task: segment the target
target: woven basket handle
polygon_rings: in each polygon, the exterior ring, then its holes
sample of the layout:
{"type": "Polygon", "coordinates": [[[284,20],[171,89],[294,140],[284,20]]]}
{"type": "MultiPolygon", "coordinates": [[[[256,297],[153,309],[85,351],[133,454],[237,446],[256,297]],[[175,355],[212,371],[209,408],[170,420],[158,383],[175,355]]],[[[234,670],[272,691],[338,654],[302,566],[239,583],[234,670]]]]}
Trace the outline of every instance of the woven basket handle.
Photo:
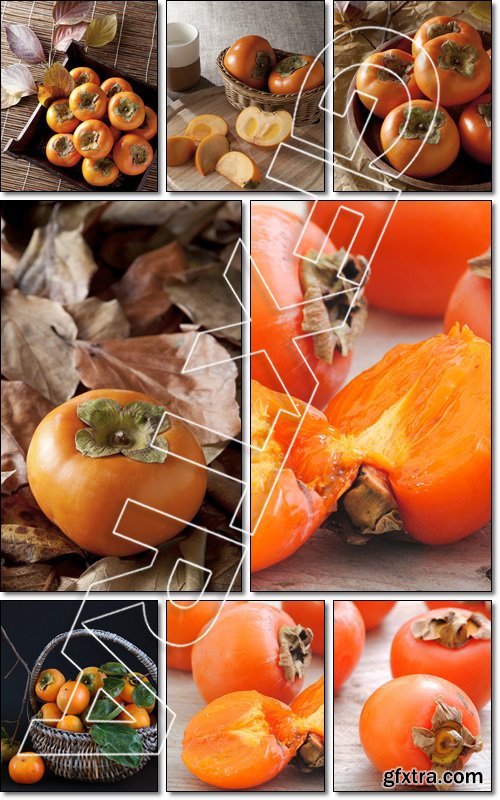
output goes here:
{"type": "MultiPolygon", "coordinates": [[[[154,662],[145,653],[122,637],[116,634],[106,631],[98,630],[76,629],[71,634],[71,639],[76,638],[82,638],[92,636],[107,642],[121,645],[130,653],[136,656],[139,661],[145,669],[153,678],[157,684],[157,668],[154,662]]],[[[36,661],[31,674],[29,689],[29,696],[32,709],[36,712],[38,709],[37,697],[35,691],[35,686],[47,656],[62,642],[68,638],[68,632],[56,635],[45,647],[36,661]]]]}

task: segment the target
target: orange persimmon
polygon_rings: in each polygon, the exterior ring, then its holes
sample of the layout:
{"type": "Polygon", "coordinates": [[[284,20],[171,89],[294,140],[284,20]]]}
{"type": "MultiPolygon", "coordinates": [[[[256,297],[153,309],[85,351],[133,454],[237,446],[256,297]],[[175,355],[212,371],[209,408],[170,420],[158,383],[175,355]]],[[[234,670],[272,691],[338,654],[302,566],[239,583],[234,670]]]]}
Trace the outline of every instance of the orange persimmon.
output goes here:
{"type": "Polygon", "coordinates": [[[295,714],[301,718],[308,731],[306,739],[299,749],[296,758],[302,771],[308,772],[315,768],[324,767],[324,705],[325,701],[324,688],[324,675],[317,681],[306,688],[294,699],[290,705],[295,714]]]}
{"type": "Polygon", "coordinates": [[[291,760],[304,740],[306,733],[291,709],[279,700],[263,695],[256,691],[238,691],[219,697],[190,720],[184,733],[182,759],[188,770],[205,783],[223,789],[235,790],[248,789],[265,783],[277,775],[291,760]]]}
{"type": "Polygon", "coordinates": [[[491,601],[486,600],[466,601],[445,599],[447,600],[429,601],[425,601],[425,603],[429,609],[438,609],[445,608],[449,606],[467,609],[484,615],[489,619],[491,619],[491,601]]]}
{"type": "Polygon", "coordinates": [[[389,613],[395,605],[397,601],[353,601],[360,613],[362,617],[367,631],[377,627],[389,613]]]}
{"type": "MultiPolygon", "coordinates": [[[[212,600],[188,601],[176,600],[174,604],[170,599],[167,603],[167,667],[191,672],[191,657],[193,644],[206,624],[216,616],[224,601],[212,600]]],[[[226,607],[230,608],[245,601],[230,601],[226,607]]]]}
{"type": "Polygon", "coordinates": [[[250,602],[225,610],[206,634],[194,644],[192,652],[192,666],[193,678],[198,689],[207,702],[230,692],[253,689],[285,702],[290,702],[301,690],[304,679],[304,672],[310,662],[312,631],[297,624],[285,611],[272,606],[250,602]]]}
{"type": "Polygon", "coordinates": [[[324,655],[325,625],[325,605],[324,601],[318,600],[302,600],[298,601],[282,601],[282,608],[287,613],[299,624],[311,629],[313,633],[312,651],[314,655],[324,655]]]}
{"type": "Polygon", "coordinates": [[[491,319],[492,309],[491,251],[469,261],[470,268],[458,281],[451,295],[446,312],[444,322],[444,330],[448,331],[457,323],[468,325],[476,335],[491,343],[492,323],[491,319]]]}
{"type": "Polygon", "coordinates": [[[365,628],[363,619],[358,609],[352,601],[339,601],[334,601],[333,618],[334,625],[333,632],[334,680],[334,692],[338,691],[352,673],[360,660],[365,644],[365,628]]]}

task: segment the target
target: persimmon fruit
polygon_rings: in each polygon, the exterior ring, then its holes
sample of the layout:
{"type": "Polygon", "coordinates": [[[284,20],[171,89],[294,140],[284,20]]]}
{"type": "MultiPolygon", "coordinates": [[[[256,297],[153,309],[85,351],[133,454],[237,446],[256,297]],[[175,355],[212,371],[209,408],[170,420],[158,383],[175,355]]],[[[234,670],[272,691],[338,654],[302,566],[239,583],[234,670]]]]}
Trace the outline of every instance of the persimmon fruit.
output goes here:
{"type": "Polygon", "coordinates": [[[424,601],[429,609],[441,609],[450,606],[473,611],[482,614],[491,620],[491,601],[486,600],[468,601],[445,599],[447,600],[424,601]]]}
{"type": "Polygon", "coordinates": [[[58,721],[56,725],[57,729],[73,732],[79,733],[84,731],[84,726],[82,721],[79,716],[67,714],[58,721]]]}
{"type": "Polygon", "coordinates": [[[16,784],[34,784],[39,782],[43,777],[45,770],[44,762],[41,757],[31,752],[24,752],[13,756],[10,760],[8,767],[9,775],[16,784]]]}
{"type": "Polygon", "coordinates": [[[89,82],[77,86],[71,93],[69,97],[69,105],[72,112],[76,118],[82,121],[91,120],[97,120],[101,118],[106,114],[108,103],[106,96],[98,84],[94,84],[89,82]]]}
{"type": "MultiPolygon", "coordinates": [[[[191,659],[193,644],[206,624],[218,614],[224,601],[212,600],[199,600],[198,602],[177,600],[173,603],[170,599],[167,603],[167,667],[190,672],[191,668],[191,659]]],[[[226,604],[228,609],[244,601],[231,601],[226,604]]]]}
{"type": "Polygon", "coordinates": [[[122,92],[132,92],[133,89],[129,82],[120,77],[110,77],[103,82],[100,87],[108,99],[109,100],[115,95],[122,92]]]}
{"type": "Polygon", "coordinates": [[[152,148],[148,141],[138,134],[134,133],[125,133],[114,145],[112,153],[113,160],[121,172],[127,175],[138,175],[144,173],[153,161],[154,153],[152,148]]]}
{"type": "Polygon", "coordinates": [[[62,713],[61,711],[55,702],[49,702],[43,704],[37,713],[36,717],[42,720],[48,727],[56,727],[58,722],[62,718],[62,713]]]}
{"type": "Polygon", "coordinates": [[[398,631],[393,640],[391,650],[391,670],[394,677],[416,673],[434,675],[450,681],[463,689],[479,711],[491,698],[491,623],[483,614],[454,607],[451,606],[425,612],[405,622],[398,631]]]}
{"type": "Polygon", "coordinates": [[[196,150],[195,159],[195,166],[199,173],[204,176],[214,171],[219,160],[223,155],[229,151],[229,143],[227,138],[221,134],[211,134],[203,139],[199,144],[196,150]]]}
{"type": "Polygon", "coordinates": [[[196,145],[194,140],[187,136],[173,136],[167,138],[167,166],[179,166],[187,162],[193,158],[196,151],[196,145]]]}
{"type": "Polygon", "coordinates": [[[157,134],[158,128],[156,112],[151,108],[147,106],[144,106],[145,114],[143,122],[137,129],[137,133],[149,142],[157,134]]]}
{"type": "MultiPolygon", "coordinates": [[[[359,726],[361,744],[368,758],[380,772],[401,768],[406,771],[414,769],[425,772],[432,771],[441,774],[445,771],[461,770],[472,754],[482,749],[480,720],[473,702],[458,686],[447,680],[430,675],[414,674],[396,678],[378,688],[366,701],[361,712],[359,726]]],[[[425,778],[418,782],[420,786],[426,783],[425,778]]]]}
{"type": "Polygon", "coordinates": [[[324,84],[324,65],[312,55],[293,55],[286,57],[278,62],[273,68],[269,75],[268,82],[269,91],[273,94],[278,95],[303,92],[318,88],[324,84]]]}
{"type": "Polygon", "coordinates": [[[413,38],[412,47],[412,53],[415,58],[423,47],[423,46],[433,39],[446,35],[458,33],[466,36],[475,47],[482,47],[482,41],[479,32],[471,25],[458,17],[446,16],[442,15],[433,17],[425,21],[420,27],[413,38]]]}
{"type": "Polygon", "coordinates": [[[241,188],[246,189],[256,189],[262,180],[262,176],[260,168],[252,158],[246,154],[238,151],[233,150],[225,153],[220,157],[215,166],[216,171],[241,188]]]}
{"type": "Polygon", "coordinates": [[[146,709],[138,706],[132,703],[125,706],[125,710],[120,713],[117,718],[122,724],[126,724],[129,728],[137,729],[149,727],[151,723],[150,715],[146,709]]]}
{"type": "Polygon", "coordinates": [[[282,601],[282,608],[287,613],[299,624],[312,630],[313,634],[313,639],[311,648],[314,655],[324,655],[325,628],[325,605],[324,601],[307,600],[301,601],[291,600],[293,601],[282,601]]]}
{"type": "Polygon", "coordinates": [[[444,330],[448,331],[457,323],[468,325],[476,335],[491,343],[492,333],[492,305],[491,250],[476,258],[469,261],[470,268],[458,281],[451,295],[446,312],[444,322],[444,330]]]}
{"type": "Polygon", "coordinates": [[[325,702],[324,687],[324,675],[318,680],[304,689],[290,704],[292,711],[301,718],[308,731],[306,739],[297,752],[295,759],[302,772],[309,772],[314,769],[324,767],[324,706],[325,702]]]}
{"type": "Polygon", "coordinates": [[[293,119],[290,113],[284,109],[274,112],[266,112],[254,106],[249,106],[241,111],[236,120],[236,132],[239,137],[250,144],[263,148],[276,148],[278,144],[287,140],[291,135],[293,124],[293,119]]]}
{"type": "Polygon", "coordinates": [[[35,431],[27,455],[28,480],[33,494],[46,516],[70,538],[86,550],[101,555],[130,555],[161,544],[179,533],[198,511],[206,490],[205,460],[199,443],[186,425],[168,415],[168,410],[152,398],[139,392],[109,389],[98,389],[79,395],[57,407],[44,418],[35,431]],[[161,432],[156,432],[161,421],[161,432]]]}
{"type": "Polygon", "coordinates": [[[353,601],[361,614],[364,622],[366,631],[368,631],[379,626],[385,618],[392,610],[396,604],[396,601],[373,601],[353,601]]]}
{"type": "Polygon", "coordinates": [[[61,98],[54,101],[47,110],[46,119],[48,126],[57,133],[71,133],[76,129],[79,124],[79,120],[74,116],[69,106],[69,102],[67,98],[61,98]]]}
{"type": "Polygon", "coordinates": [[[445,107],[455,106],[470,102],[487,90],[491,79],[491,62],[482,44],[473,44],[468,36],[460,33],[453,33],[429,40],[415,58],[414,72],[417,85],[425,96],[431,101],[445,107]]]}
{"type": "Polygon", "coordinates": [[[71,70],[70,74],[73,78],[77,87],[83,84],[91,83],[99,86],[101,82],[99,77],[95,71],[91,68],[81,66],[83,67],[77,67],[71,70]]]}
{"type": "Polygon", "coordinates": [[[111,124],[118,129],[127,131],[137,129],[143,123],[145,116],[145,108],[143,100],[135,93],[131,91],[123,91],[113,95],[109,101],[107,112],[111,124]]]}
{"type": "Polygon", "coordinates": [[[272,606],[253,603],[245,603],[224,611],[205,635],[194,644],[192,652],[192,670],[194,682],[204,699],[208,702],[231,692],[253,690],[288,703],[302,690],[304,675],[311,658],[312,631],[297,624],[285,611],[272,606]]]}
{"type": "Polygon", "coordinates": [[[196,116],[190,120],[185,131],[184,135],[191,138],[196,142],[200,142],[209,135],[217,133],[227,136],[229,130],[227,122],[223,118],[218,115],[210,114],[204,114],[196,116]]]}
{"type": "Polygon", "coordinates": [[[108,186],[114,183],[118,178],[120,173],[118,168],[111,158],[105,157],[96,159],[84,158],[82,162],[82,173],[84,178],[90,185],[98,187],[108,186]]]}
{"type": "Polygon", "coordinates": [[[355,669],[361,657],[365,643],[365,626],[361,614],[352,601],[340,601],[334,600],[333,623],[334,688],[334,693],[339,690],[355,669]]]}
{"type": "Polygon", "coordinates": [[[103,686],[104,681],[107,675],[97,667],[86,667],[79,673],[77,677],[89,690],[91,697],[94,697],[103,686]]]}
{"type": "Polygon", "coordinates": [[[76,165],[80,161],[81,156],[75,146],[74,142],[73,135],[68,133],[58,133],[51,137],[47,143],[46,148],[46,155],[49,162],[56,166],[60,166],[66,168],[70,168],[76,165]]]}
{"type": "Polygon", "coordinates": [[[35,687],[35,693],[39,699],[46,703],[55,701],[60,688],[66,681],[66,679],[62,672],[54,668],[43,669],[38,678],[35,687]]]}
{"type": "Polygon", "coordinates": [[[73,136],[74,145],[80,155],[87,159],[94,159],[99,160],[104,158],[109,154],[113,147],[113,137],[108,126],[100,120],[88,120],[81,122],[75,130],[73,136]]]}
{"type": "Polygon", "coordinates": [[[227,71],[241,82],[254,89],[266,89],[269,74],[276,63],[276,57],[273,49],[267,40],[262,37],[254,35],[248,35],[240,38],[229,47],[225,53],[223,63],[227,71]]]}
{"type": "Polygon", "coordinates": [[[469,155],[477,161],[484,164],[491,164],[492,158],[492,97],[490,93],[486,93],[473,100],[461,113],[458,125],[462,147],[469,155]]]}
{"type": "Polygon", "coordinates": [[[89,704],[91,695],[87,686],[80,681],[67,681],[60,689],[57,696],[56,701],[58,707],[64,714],[73,715],[77,715],[83,712],[89,704]]]}
{"type": "Polygon", "coordinates": [[[389,112],[409,99],[423,98],[423,95],[416,82],[414,75],[414,57],[403,50],[395,49],[390,49],[385,51],[373,53],[366,57],[356,73],[356,87],[358,91],[359,100],[378,117],[385,118],[389,112]]]}

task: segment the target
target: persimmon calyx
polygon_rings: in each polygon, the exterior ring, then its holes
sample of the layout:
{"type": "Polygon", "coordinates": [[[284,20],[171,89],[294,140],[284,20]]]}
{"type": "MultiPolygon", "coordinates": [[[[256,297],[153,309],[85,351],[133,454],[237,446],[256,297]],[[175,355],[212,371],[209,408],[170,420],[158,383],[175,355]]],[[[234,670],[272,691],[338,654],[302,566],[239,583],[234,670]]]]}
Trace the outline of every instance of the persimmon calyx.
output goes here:
{"type": "Polygon", "coordinates": [[[342,497],[341,503],[350,520],[360,534],[366,536],[383,534],[388,532],[404,530],[398,507],[387,476],[380,470],[372,466],[365,465],[360,468],[357,477],[352,486],[342,497]]]}
{"type": "MultiPolygon", "coordinates": [[[[412,728],[412,736],[413,744],[424,752],[432,760],[436,773],[441,774],[447,770],[455,771],[463,768],[465,757],[469,752],[479,752],[483,746],[480,736],[474,736],[462,723],[462,711],[446,704],[440,696],[436,702],[436,709],[432,718],[432,729],[416,727],[412,728]]],[[[446,784],[441,784],[443,789],[446,784]]]]}
{"type": "Polygon", "coordinates": [[[488,278],[491,279],[492,275],[491,246],[484,254],[469,260],[469,264],[472,272],[480,277],[488,278]]]}
{"type": "Polygon", "coordinates": [[[386,81],[399,82],[398,78],[402,80],[407,84],[409,82],[413,69],[413,62],[404,61],[404,60],[393,54],[384,54],[383,59],[383,65],[386,69],[381,69],[377,71],[377,79],[381,81],[388,82],[386,81]]]}
{"type": "Polygon", "coordinates": [[[325,763],[324,752],[324,740],[317,734],[313,733],[309,733],[305,741],[298,750],[293,763],[299,768],[301,772],[308,773],[318,768],[323,768],[325,763]]]}
{"type": "Polygon", "coordinates": [[[492,128],[492,106],[491,102],[485,103],[478,104],[477,109],[478,114],[482,117],[485,124],[487,128],[492,128]]]}
{"type": "Polygon", "coordinates": [[[266,51],[257,51],[255,55],[255,65],[252,71],[252,78],[256,79],[260,79],[266,77],[270,71],[272,67],[272,57],[270,53],[266,51]]]}
{"type": "Polygon", "coordinates": [[[399,134],[405,139],[418,139],[432,145],[440,143],[441,133],[439,129],[445,124],[445,117],[443,112],[432,109],[424,109],[417,106],[412,107],[406,107],[403,111],[405,122],[401,123],[399,127],[399,134]]]}
{"type": "Polygon", "coordinates": [[[283,625],[279,631],[278,638],[280,649],[279,665],[283,668],[286,680],[292,682],[297,678],[302,678],[305,670],[308,666],[312,658],[311,645],[313,634],[311,629],[298,625],[294,627],[283,625]]]}
{"type": "Polygon", "coordinates": [[[367,260],[361,256],[355,258],[342,249],[335,254],[319,256],[315,250],[309,250],[300,265],[299,277],[304,298],[302,329],[304,333],[314,334],[314,348],[316,357],[331,365],[334,355],[337,348],[344,357],[348,354],[363,329],[367,312],[367,305],[363,295],[363,285],[368,277],[367,260]]]}
{"type": "Polygon", "coordinates": [[[166,439],[154,436],[167,430],[170,426],[169,418],[162,406],[140,401],[129,403],[122,407],[117,401],[105,398],[99,398],[80,404],[77,409],[77,417],[89,426],[78,430],[75,435],[75,446],[82,455],[93,458],[97,458],[121,454],[133,460],[149,463],[163,463],[167,456],[168,447],[166,439]]]}
{"type": "Polygon", "coordinates": [[[284,59],[274,67],[274,72],[278,73],[279,75],[287,77],[291,75],[296,71],[308,65],[309,62],[303,57],[299,55],[293,55],[284,59]]]}
{"type": "Polygon", "coordinates": [[[479,52],[477,48],[469,44],[463,46],[447,39],[441,46],[441,52],[437,60],[439,68],[446,70],[453,70],[463,77],[469,79],[473,77],[475,69],[474,65],[479,56],[479,52]]]}
{"type": "Polygon", "coordinates": [[[460,33],[460,28],[457,22],[451,19],[448,23],[435,23],[428,25],[426,31],[428,39],[433,39],[445,35],[452,33],[460,33]]]}
{"type": "Polygon", "coordinates": [[[436,641],[440,644],[451,649],[463,648],[471,639],[486,640],[491,640],[491,623],[484,615],[465,610],[452,609],[441,614],[417,621],[411,626],[411,632],[415,639],[426,641],[436,641]]]}

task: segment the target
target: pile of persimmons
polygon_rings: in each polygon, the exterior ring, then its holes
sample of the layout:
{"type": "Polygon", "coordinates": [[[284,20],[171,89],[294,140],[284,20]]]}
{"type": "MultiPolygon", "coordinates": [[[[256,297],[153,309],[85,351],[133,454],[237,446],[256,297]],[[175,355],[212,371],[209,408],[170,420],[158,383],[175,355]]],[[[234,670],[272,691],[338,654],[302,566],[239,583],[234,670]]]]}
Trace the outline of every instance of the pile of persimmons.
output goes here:
{"type": "Polygon", "coordinates": [[[101,187],[113,184],[121,173],[125,175],[138,175],[144,173],[153,160],[154,153],[150,141],[157,134],[157,116],[153,109],[147,107],[128,81],[118,77],[110,77],[102,83],[94,70],[87,67],[76,67],[70,73],[75,82],[75,87],[68,98],[59,98],[49,106],[46,117],[48,126],[55,132],[46,145],[46,155],[49,162],[60,167],[75,167],[83,157],[82,172],[85,181],[92,186],[101,187]]]}
{"type": "MultiPolygon", "coordinates": [[[[432,771],[441,779],[443,772],[461,771],[471,756],[482,749],[481,726],[478,712],[491,699],[491,605],[486,601],[429,601],[427,605],[429,610],[405,621],[394,636],[388,655],[393,679],[376,689],[365,701],[359,717],[359,737],[363,750],[376,769],[383,773],[400,769],[407,771],[415,769],[421,773],[413,782],[420,785],[437,782],[429,776],[432,771]]],[[[354,671],[363,653],[366,633],[379,626],[396,605],[396,601],[334,601],[334,694],[338,693],[354,671]]]]}
{"type": "Polygon", "coordinates": [[[417,178],[426,178],[440,174],[453,164],[461,148],[478,163],[491,164],[491,50],[485,51],[480,33],[471,25],[458,17],[438,16],[425,21],[414,36],[411,53],[401,49],[388,49],[370,54],[357,70],[356,85],[361,102],[377,116],[383,119],[380,135],[381,145],[390,164],[401,173],[417,178]]]}
{"type": "Polygon", "coordinates": [[[248,789],[265,783],[275,777],[291,762],[305,773],[324,767],[324,677],[303,688],[312,653],[324,656],[324,603],[320,601],[291,601],[282,603],[282,608],[262,603],[239,601],[200,601],[193,605],[191,601],[169,601],[167,607],[167,668],[191,672],[196,687],[208,705],[190,720],[184,732],[182,758],[189,771],[202,781],[217,788],[233,790],[248,789]]]}

